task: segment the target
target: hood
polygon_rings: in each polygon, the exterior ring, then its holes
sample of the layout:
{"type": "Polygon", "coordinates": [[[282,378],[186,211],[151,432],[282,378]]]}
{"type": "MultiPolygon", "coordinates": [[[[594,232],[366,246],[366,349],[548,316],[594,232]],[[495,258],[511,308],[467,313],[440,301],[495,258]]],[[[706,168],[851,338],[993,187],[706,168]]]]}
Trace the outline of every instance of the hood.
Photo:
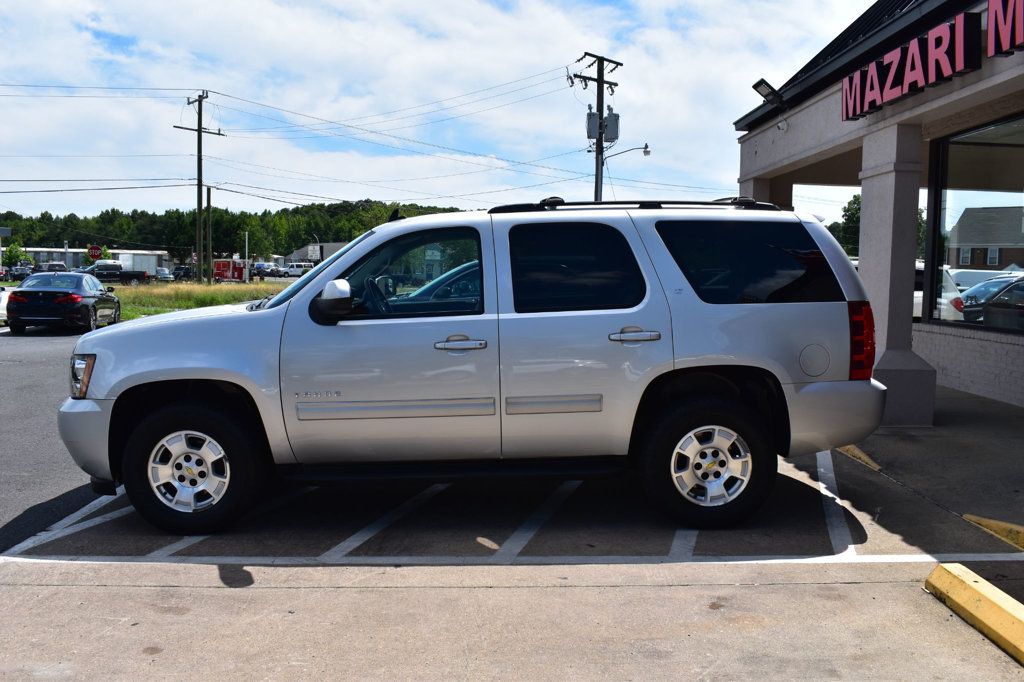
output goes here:
{"type": "Polygon", "coordinates": [[[170,325],[179,325],[183,323],[193,323],[208,318],[223,318],[227,316],[252,314],[245,308],[252,302],[204,307],[143,317],[135,320],[121,322],[115,325],[102,327],[81,337],[76,348],[81,348],[83,344],[117,335],[164,327],[170,325]]]}

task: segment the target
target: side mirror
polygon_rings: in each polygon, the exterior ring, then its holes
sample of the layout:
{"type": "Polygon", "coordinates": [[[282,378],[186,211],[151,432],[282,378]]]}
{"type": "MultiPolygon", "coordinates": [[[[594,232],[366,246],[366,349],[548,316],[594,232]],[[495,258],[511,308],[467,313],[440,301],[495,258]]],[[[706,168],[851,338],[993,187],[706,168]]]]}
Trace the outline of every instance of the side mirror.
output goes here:
{"type": "Polygon", "coordinates": [[[114,292],[116,288],[112,287],[106,287],[106,291],[109,292],[114,292]]]}
{"type": "Polygon", "coordinates": [[[320,297],[315,299],[317,311],[324,319],[335,322],[351,312],[352,304],[351,287],[347,280],[343,279],[329,281],[320,297]]]}

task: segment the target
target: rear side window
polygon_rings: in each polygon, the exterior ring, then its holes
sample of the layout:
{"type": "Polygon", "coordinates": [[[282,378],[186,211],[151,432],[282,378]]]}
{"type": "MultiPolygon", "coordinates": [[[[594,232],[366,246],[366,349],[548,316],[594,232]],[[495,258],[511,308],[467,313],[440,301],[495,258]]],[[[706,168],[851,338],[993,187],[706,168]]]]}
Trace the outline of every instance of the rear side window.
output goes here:
{"type": "Polygon", "coordinates": [[[614,309],[632,308],[642,301],[646,292],[645,281],[627,240],[616,228],[596,223],[539,223],[514,225],[509,232],[511,269],[515,309],[517,313],[614,309]]]}
{"type": "Polygon", "coordinates": [[[719,304],[829,302],[846,300],[828,262],[803,225],[798,222],[724,221],[658,221],[656,229],[682,272],[701,299],[708,303],[719,304]]]}

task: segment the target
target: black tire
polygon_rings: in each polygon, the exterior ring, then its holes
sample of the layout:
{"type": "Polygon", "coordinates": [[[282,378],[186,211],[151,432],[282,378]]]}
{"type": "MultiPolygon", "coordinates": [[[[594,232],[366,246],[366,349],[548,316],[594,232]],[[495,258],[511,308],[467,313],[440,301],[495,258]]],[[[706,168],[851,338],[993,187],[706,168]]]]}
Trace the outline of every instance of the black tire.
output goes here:
{"type": "MultiPolygon", "coordinates": [[[[773,487],[777,471],[777,454],[772,447],[767,428],[759,417],[748,408],[738,402],[708,399],[689,402],[666,411],[656,419],[649,436],[641,446],[639,453],[639,472],[642,484],[652,503],[669,516],[685,526],[695,528],[718,528],[737,524],[751,515],[763,504],[773,487]],[[703,506],[696,499],[684,494],[676,484],[674,454],[677,446],[690,432],[706,426],[721,426],[738,435],[737,448],[745,444],[749,451],[749,474],[745,486],[740,485],[734,498],[715,506],[703,506]]],[[[679,463],[702,464],[702,475],[709,471],[708,464],[723,463],[728,456],[731,460],[722,466],[733,466],[739,448],[724,454],[716,449],[706,453],[707,460],[681,458],[679,463]]],[[[726,470],[724,485],[739,485],[726,470]]]]}
{"type": "Polygon", "coordinates": [[[96,309],[93,307],[89,309],[89,317],[88,321],[84,327],[87,332],[96,330],[98,326],[97,315],[96,309]]]}
{"type": "Polygon", "coordinates": [[[25,334],[26,326],[22,324],[14,322],[7,322],[10,329],[10,333],[13,335],[20,335],[25,334]]]}
{"type": "Polygon", "coordinates": [[[134,287],[139,286],[140,282],[137,278],[132,278],[129,282],[129,286],[130,286],[134,287]]]}
{"type": "Polygon", "coordinates": [[[249,509],[258,497],[268,477],[269,469],[263,446],[240,426],[242,419],[210,405],[178,403],[160,409],[140,422],[127,441],[122,458],[122,477],[128,497],[141,516],[151,524],[170,533],[187,535],[206,534],[222,529],[237,519],[249,509]],[[195,511],[183,511],[171,508],[151,486],[149,480],[149,464],[151,456],[164,438],[180,431],[194,431],[212,438],[221,446],[229,468],[228,485],[222,497],[211,506],[195,511]]]}
{"type": "Polygon", "coordinates": [[[121,308],[118,303],[115,308],[114,312],[112,316],[107,323],[108,326],[120,322],[121,318],[121,308]]]}

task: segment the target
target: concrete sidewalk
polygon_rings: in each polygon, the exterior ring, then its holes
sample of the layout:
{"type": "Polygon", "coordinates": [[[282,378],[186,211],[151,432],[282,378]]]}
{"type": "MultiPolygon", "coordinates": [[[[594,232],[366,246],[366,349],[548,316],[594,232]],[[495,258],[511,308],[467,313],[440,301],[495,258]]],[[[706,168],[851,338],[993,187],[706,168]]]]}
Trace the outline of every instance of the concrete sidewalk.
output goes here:
{"type": "Polygon", "coordinates": [[[970,514],[1024,526],[1024,408],[939,386],[937,390],[935,424],[932,428],[883,427],[858,446],[879,464],[885,474],[939,505],[960,515],[970,514]]]}

